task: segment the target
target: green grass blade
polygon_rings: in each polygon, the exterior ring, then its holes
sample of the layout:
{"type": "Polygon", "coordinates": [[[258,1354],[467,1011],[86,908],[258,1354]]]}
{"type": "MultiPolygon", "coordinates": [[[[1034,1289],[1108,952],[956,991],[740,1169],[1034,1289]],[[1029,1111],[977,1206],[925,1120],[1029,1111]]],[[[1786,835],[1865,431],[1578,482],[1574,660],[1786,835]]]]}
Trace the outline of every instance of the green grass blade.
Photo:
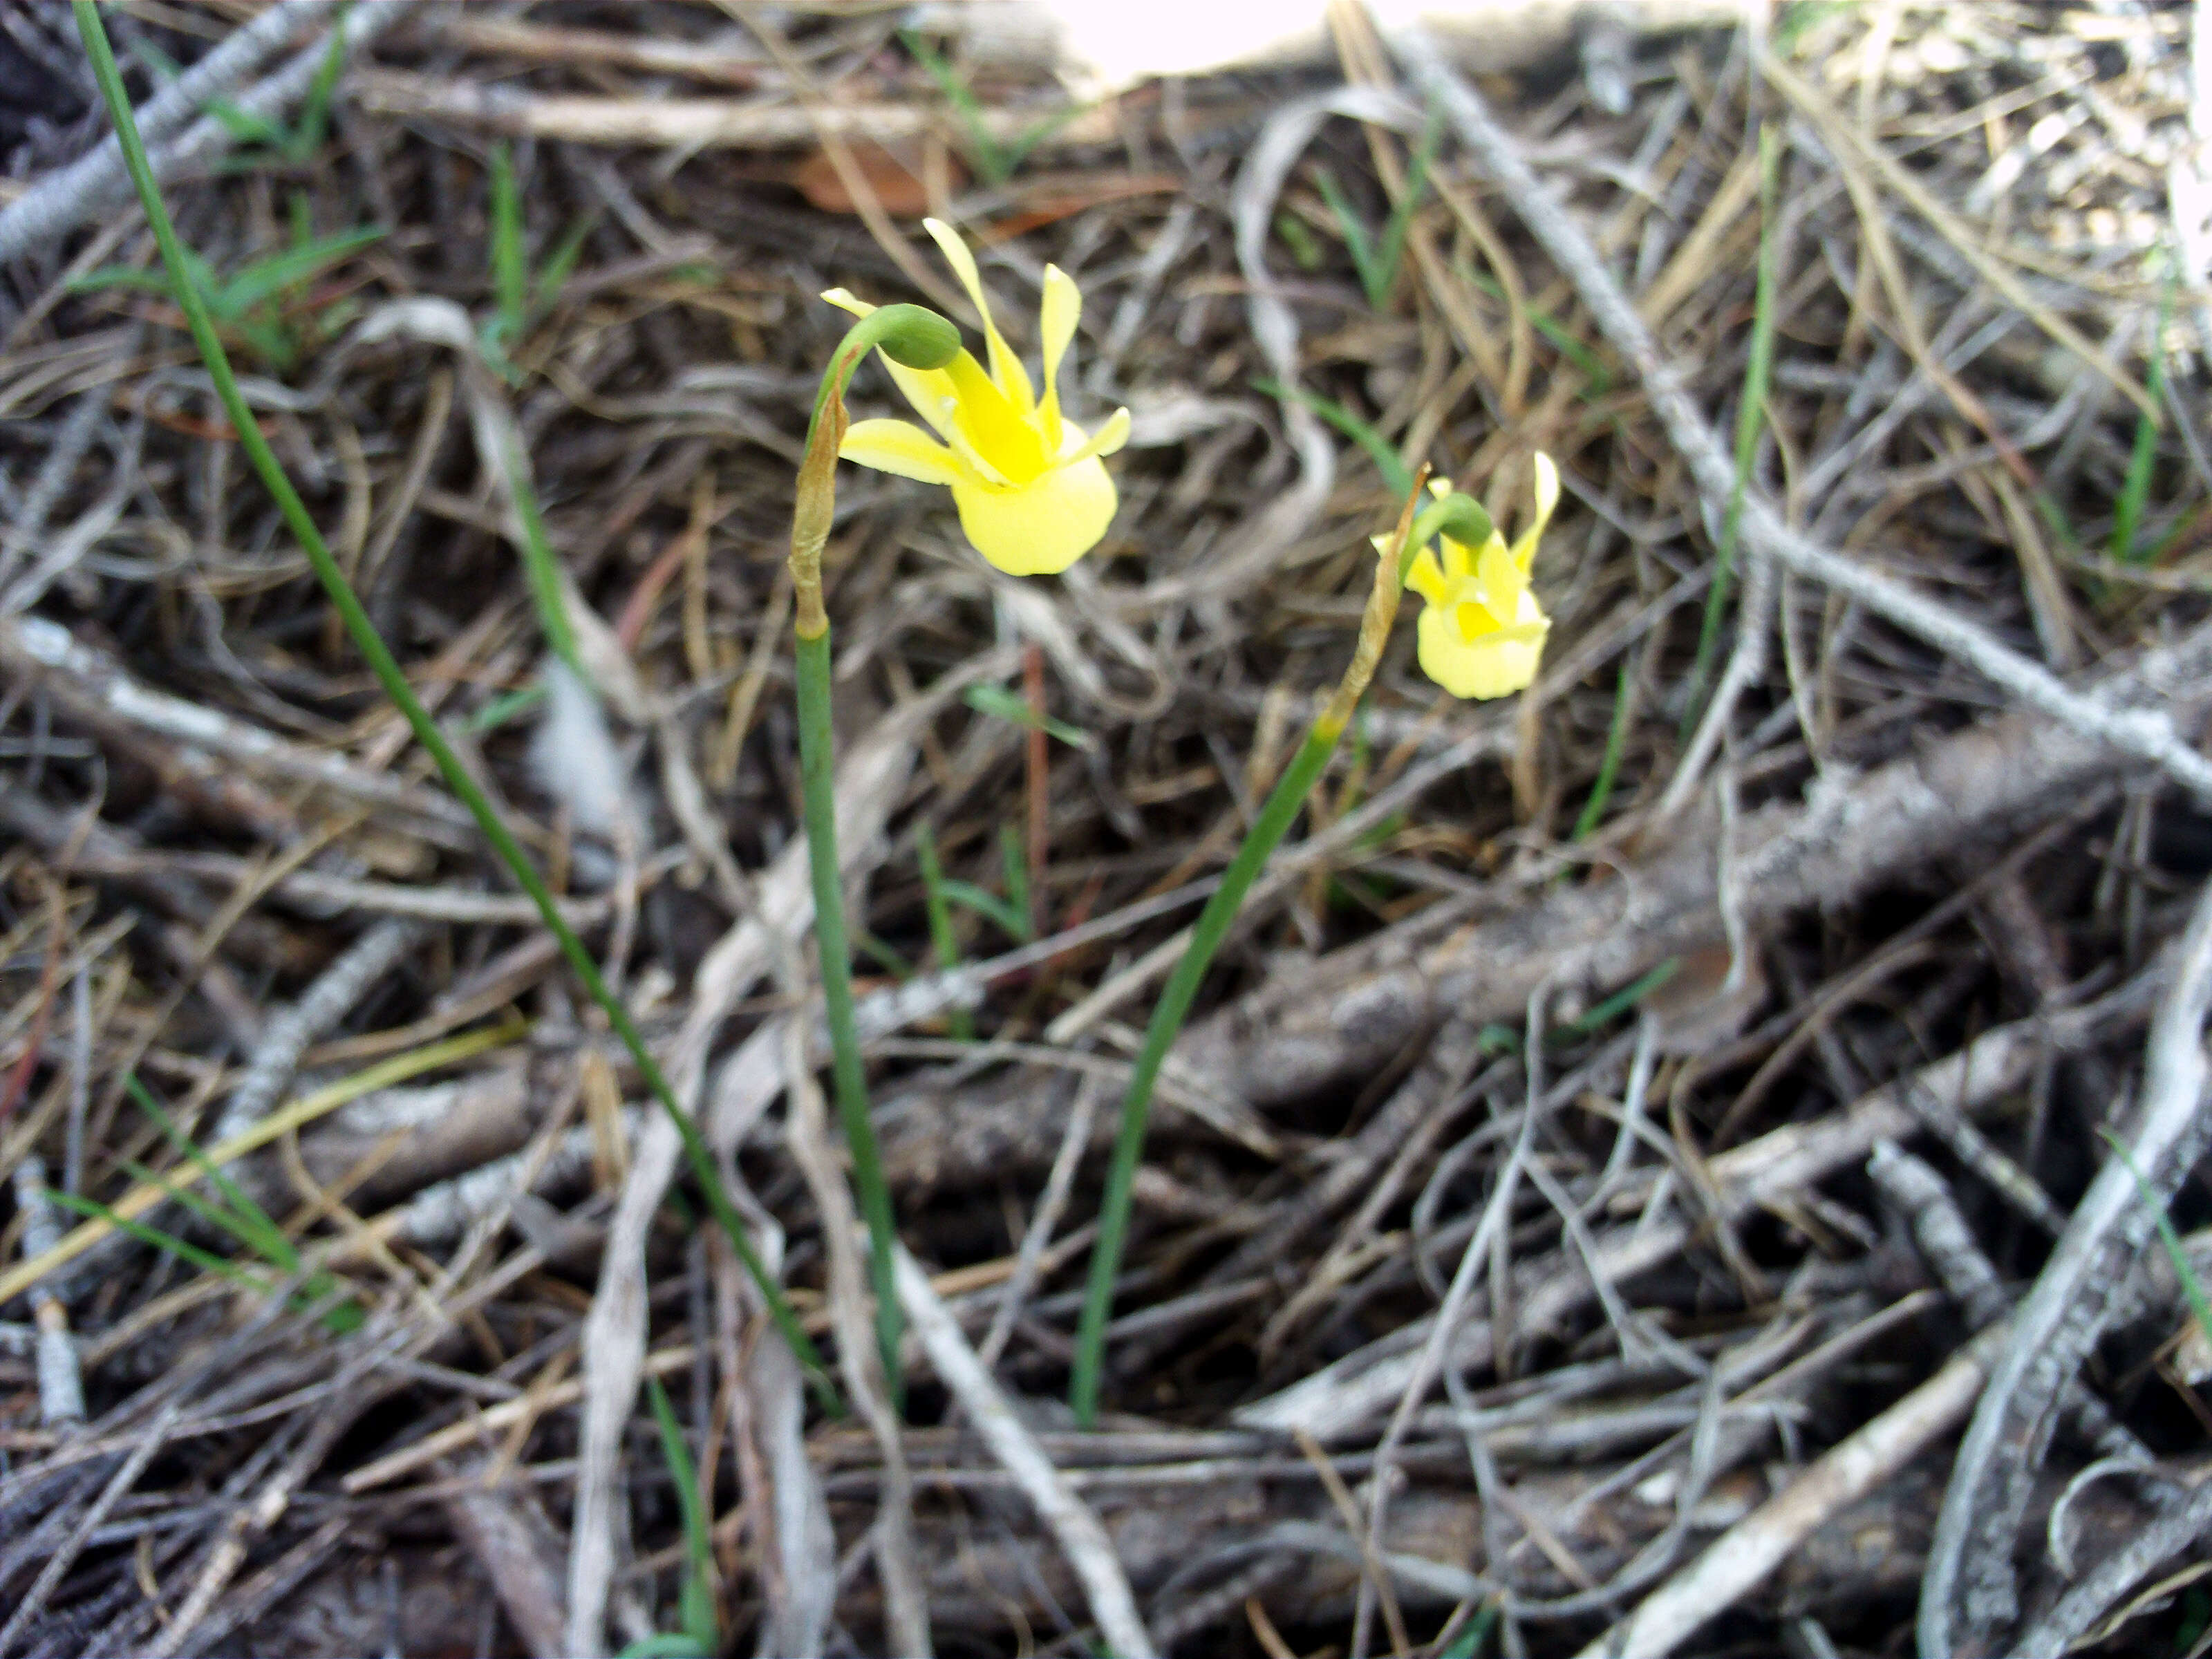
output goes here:
{"type": "Polygon", "coordinates": [[[950,903],[957,904],[989,920],[1014,939],[1027,941],[1029,934],[1024,915],[1012,902],[967,882],[953,878],[943,878],[939,885],[942,898],[950,903]]]}
{"type": "Polygon", "coordinates": [[[259,260],[233,275],[223,284],[223,301],[236,312],[243,312],[299,285],[362,250],[384,239],[389,233],[382,228],[365,227],[320,238],[259,260]]]}
{"type": "Polygon", "coordinates": [[[1620,670],[1613,708],[1600,768],[1590,794],[1577,822],[1571,839],[1578,842],[1587,838],[1601,823],[1613,791],[1627,737],[1632,706],[1632,676],[1631,661],[1625,656],[1620,670]]]}
{"type": "Polygon", "coordinates": [[[155,1188],[208,1225],[231,1237],[251,1253],[286,1271],[297,1270],[297,1258],[286,1240],[283,1255],[270,1255],[266,1236],[256,1231],[250,1219],[239,1216],[228,1208],[174,1184],[167,1178],[136,1160],[118,1159],[118,1166],[140,1183],[155,1188]]]}
{"type": "Polygon", "coordinates": [[[978,712],[1032,729],[1041,730],[1067,745],[1086,750],[1096,748],[1097,740],[1085,730],[1030,708],[1025,698],[1001,686],[981,684],[968,688],[963,695],[965,702],[978,712]]]}
{"type": "Polygon", "coordinates": [[[915,965],[889,943],[872,933],[862,929],[855,933],[854,942],[855,951],[875,963],[898,981],[903,982],[913,978],[915,972],[915,965]]]}
{"type": "MultiPolygon", "coordinates": [[[[142,1111],[153,1119],[173,1149],[194,1164],[216,1189],[227,1207],[252,1231],[238,1234],[243,1243],[289,1272],[297,1267],[296,1254],[289,1238],[267,1214],[223,1169],[214,1164],[185,1133],[133,1073],[125,1076],[126,1091],[142,1111]]],[[[139,1177],[165,1186],[169,1184],[161,1176],[148,1175],[139,1177]]]]}
{"type": "MultiPolygon", "coordinates": [[[[2115,562],[2137,562],[2136,545],[2153,481],[2160,431],[2159,423],[2148,410],[2139,416],[2122,490],[2116,503],[2110,553],[2115,562]]],[[[2162,398],[2166,370],[2164,343],[2178,283],[2178,274],[2170,269],[2160,303],[2157,326],[2148,355],[2147,387],[2153,400],[2162,398]]]]}
{"type": "Polygon", "coordinates": [[[522,556],[526,578],[549,647],[587,688],[593,683],[581,659],[572,621],[568,614],[558,564],[545,529],[529,466],[522,455],[510,448],[501,459],[524,538],[522,556]]]}
{"type": "Polygon", "coordinates": [[[1771,375],[1778,270],[1778,205],[1780,135],[1774,123],[1761,126],[1759,139],[1761,223],[1756,276],[1753,325],[1735,433],[1735,483],[1724,518],[1686,702],[1681,729],[1686,733],[1698,717],[1717,658],[1742,509],[1762,430],[1771,375]]]}
{"type": "Polygon", "coordinates": [[[711,1532],[700,1493],[698,1477],[672,1405],[659,1377],[649,1377],[646,1386],[661,1437],[665,1458],[676,1489],[686,1547],[687,1567],[680,1602],[684,1634],[709,1654],[720,1645],[719,1621],[714,1602],[714,1573],[711,1532]]]}
{"type": "Polygon", "coordinates": [[[901,29],[898,36],[915,61],[927,73],[952,106],[961,124],[969,160],[977,174],[989,185],[1001,185],[1011,177],[1020,158],[1008,154],[989,130],[982,106],[960,75],[921,34],[912,29],[901,29]]]}
{"type": "MultiPolygon", "coordinates": [[[[1612,389],[1613,377],[1600,356],[1551,313],[1529,307],[1525,312],[1530,325],[1581,373],[1587,383],[1584,396],[1601,397],[1612,389]]],[[[1474,270],[1469,262],[1456,267],[1463,280],[1492,299],[1504,302],[1507,297],[1503,285],[1494,278],[1474,270]]]]}
{"type": "MultiPolygon", "coordinates": [[[[768,1274],[724,1186],[705,1139],[682,1107],[623,1004],[614,994],[528,857],[422,705],[375,629],[245,402],[204,298],[185,283],[179,300],[221,403],[245,451],[371,671],[508,870],[535,905],[572,969],[629,1054],[647,1088],[669,1115],[682,1140],[688,1164],[739,1258],[758,1286],[775,1322],[830,1410],[842,1409],[818,1352],[780,1285],[768,1274]]],[[[190,267],[153,173],[94,0],[73,0],[74,15],[134,185],[167,268],[179,273],[190,267]]]]}
{"type": "Polygon", "coordinates": [[[165,275],[140,271],[120,266],[107,266],[65,280],[64,291],[75,295],[122,289],[146,292],[164,298],[173,298],[173,286],[165,275]]]}
{"type": "Polygon", "coordinates": [[[1300,269],[1309,273],[1318,271],[1325,260],[1322,246],[1304,222],[1287,210],[1278,210],[1273,222],[1274,231],[1290,250],[1293,260],[1300,269]]]}
{"type": "Polygon", "coordinates": [[[1255,378],[1251,383],[1255,389],[1279,401],[1295,399],[1324,422],[1356,442],[1376,465],[1390,493],[1402,498],[1413,488],[1413,475],[1394,448],[1374,427],[1341,404],[1325,396],[1296,386],[1286,387],[1271,379],[1255,378]]]}
{"type": "Polygon", "coordinates": [[[2134,1161],[2128,1147],[2107,1129],[2099,1131],[2131,1175],[2143,1204],[2153,1212],[2158,1234],[2203,1334],[2212,1340],[2212,1303],[2186,1255],[2181,1241],[2166,1212],[2134,1161]]]}
{"type": "Polygon", "coordinates": [[[489,170],[490,262],[495,308],[509,337],[518,335],[525,325],[528,301],[528,281],[519,190],[506,143],[493,148],[489,170]]]}
{"type": "MultiPolygon", "coordinates": [[[[925,819],[916,825],[916,855],[924,889],[925,908],[938,969],[947,970],[961,965],[964,959],[954,927],[945,884],[933,831],[925,819]]],[[[955,1008],[947,1014],[948,1027],[958,1041],[973,1041],[973,1021],[966,1008],[955,1008]]]]}
{"type": "Polygon", "coordinates": [[[1680,958],[1668,957],[1619,992],[1598,1003],[1576,1019],[1553,1029],[1548,1040],[1554,1042],[1566,1042],[1592,1034],[1638,1005],[1644,998],[1668,981],[1680,969],[1680,958]]]}
{"type": "Polygon", "coordinates": [[[1317,162],[1312,169],[1316,185],[1337,223],[1340,236],[1351,257],[1371,309],[1382,311],[1388,298],[1388,286],[1377,252],[1358,212],[1328,167],[1317,162]]]}
{"type": "Polygon", "coordinates": [[[1498,1618],[1499,1605],[1494,1601],[1485,1604],[1449,1649],[1445,1650],[1438,1659],[1476,1659],[1486,1645],[1489,1636],[1498,1618]]]}
{"type": "MultiPolygon", "coordinates": [[[[289,134],[277,123],[225,100],[216,99],[202,106],[204,112],[222,125],[234,140],[241,143],[258,143],[282,150],[289,134]]],[[[239,158],[250,165],[258,165],[258,158],[239,158]]]]}
{"type": "Polygon", "coordinates": [[[465,721],[465,728],[472,734],[481,735],[504,726],[544,703],[547,695],[543,685],[531,685],[503,695],[489,702],[465,721]]]}
{"type": "Polygon", "coordinates": [[[343,71],[347,47],[345,26],[350,4],[340,5],[331,21],[330,40],[323,60],[302,103],[300,117],[287,146],[293,161],[302,164],[311,160],[320,147],[328,131],[329,115],[338,77],[343,71]]]}
{"type": "Polygon", "coordinates": [[[1381,309],[1395,283],[1411,222],[1426,192],[1430,172],[1441,143],[1443,128],[1441,110],[1432,109],[1408,168],[1403,190],[1388,220],[1376,254],[1382,301],[1370,296],[1375,309],[1381,309]]]}
{"type": "Polygon", "coordinates": [[[52,1201],[85,1217],[99,1219],[154,1248],[168,1252],[204,1270],[265,1294],[272,1287],[269,1283],[244,1267],[167,1231],[119,1214],[110,1206],[77,1195],[49,1188],[46,1195],[52,1201]]]}
{"type": "Polygon", "coordinates": [[[1008,178],[1017,171],[1036,149],[1095,106],[1073,103],[1042,118],[1026,128],[1009,144],[1000,147],[1008,178]]]}
{"type": "Polygon", "coordinates": [[[579,260],[597,220],[594,216],[584,216],[571,226],[543,263],[532,284],[529,313],[532,318],[544,316],[556,306],[579,260]]]}

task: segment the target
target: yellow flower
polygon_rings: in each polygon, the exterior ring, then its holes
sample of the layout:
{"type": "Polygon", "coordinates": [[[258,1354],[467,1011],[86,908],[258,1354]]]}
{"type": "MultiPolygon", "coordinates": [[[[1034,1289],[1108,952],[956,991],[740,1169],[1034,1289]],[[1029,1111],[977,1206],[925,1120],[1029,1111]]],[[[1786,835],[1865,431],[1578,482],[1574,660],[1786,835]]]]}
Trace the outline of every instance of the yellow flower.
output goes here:
{"type": "MultiPolygon", "coordinates": [[[[964,349],[942,370],[915,370],[883,358],[894,380],[936,435],[902,419],[870,419],[852,423],[839,450],[842,459],[903,477],[950,487],[968,538],[990,563],[1012,574],[1049,574],[1064,570],[1102,538],[1118,507],[1115,488],[1099,459],[1122,447],[1131,427],[1127,410],[1117,410],[1095,438],[1061,416],[1056,375],[1076,329],[1082,301],[1075,283],[1054,265],[1045,267],[1041,311],[1044,393],[1037,398],[1023,365],[996,328],[972,255],[951,227],[930,218],[924,222],[982,317],[991,373],[988,374],[964,349]]],[[[876,307],[834,289],[821,297],[860,317],[876,307]]]]}
{"type": "MultiPolygon", "coordinates": [[[[1431,547],[1419,551],[1406,581],[1426,602],[1418,624],[1419,662],[1425,673],[1454,696],[1486,700],[1526,689],[1535,675],[1550,624],[1529,587],[1529,571],[1538,541],[1557,503],[1559,482],[1552,459],[1539,452],[1534,458],[1535,503],[1532,520],[1510,549],[1495,529],[1479,550],[1442,536],[1442,561],[1431,547]]],[[[1431,487],[1441,497],[1447,489],[1440,481],[1431,487]]]]}

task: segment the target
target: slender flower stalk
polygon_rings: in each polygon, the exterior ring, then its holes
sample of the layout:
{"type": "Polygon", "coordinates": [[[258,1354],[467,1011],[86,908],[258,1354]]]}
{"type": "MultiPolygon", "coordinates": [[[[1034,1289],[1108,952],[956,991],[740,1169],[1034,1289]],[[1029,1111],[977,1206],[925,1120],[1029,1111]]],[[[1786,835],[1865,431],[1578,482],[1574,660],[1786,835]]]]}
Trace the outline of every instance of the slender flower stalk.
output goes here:
{"type": "Polygon", "coordinates": [[[796,684],[803,803],[825,1015],[831,1040],[834,1092],[851,1160],[853,1181],[869,1233],[878,1338],[895,1408],[901,1405],[901,1309],[896,1289],[896,1223],[872,1124],[854,1010],[835,810],[830,635],[822,585],[822,557],[834,516],[836,464],[848,427],[842,391],[858,362],[872,348],[908,370],[933,372],[960,351],[957,331],[948,320],[922,307],[902,304],[873,310],[847,333],[823,375],[799,475],[789,566],[793,582],[796,684]]]}
{"type": "Polygon", "coordinates": [[[1182,1024],[1212,959],[1254,881],[1291,826],[1331,758],[1380,661],[1399,607],[1408,553],[1445,522],[1481,542],[1491,528],[1480,507],[1464,496],[1448,496],[1416,518],[1425,466],[1389,538],[1377,538],[1377,568],[1351,662],[1335,691],[1310,728],[1303,745],[1273,790],[1192,930],[1191,937],[1153,1012],[1128,1085],[1102,1206],[1073,1368],[1070,1401],[1081,1426],[1094,1425],[1103,1370],[1104,1339],[1128,1222],[1134,1176],[1141,1161],[1152,1096],[1163,1063],[1182,1024]]]}
{"type": "Polygon", "coordinates": [[[421,703],[350,586],[245,402],[200,291],[187,277],[184,250],[161,199],[94,0],[75,0],[75,17],[126,163],[172,281],[173,292],[240,442],[373,673],[508,870],[539,909],[542,920],[678,1131],[689,1164],[715,1217],[761,1291],[773,1319],[831,1412],[842,1407],[821,1358],[780,1285],[767,1273],[725,1188],[705,1140],[682,1107],[623,1005],[614,994],[535,868],[421,703]]]}

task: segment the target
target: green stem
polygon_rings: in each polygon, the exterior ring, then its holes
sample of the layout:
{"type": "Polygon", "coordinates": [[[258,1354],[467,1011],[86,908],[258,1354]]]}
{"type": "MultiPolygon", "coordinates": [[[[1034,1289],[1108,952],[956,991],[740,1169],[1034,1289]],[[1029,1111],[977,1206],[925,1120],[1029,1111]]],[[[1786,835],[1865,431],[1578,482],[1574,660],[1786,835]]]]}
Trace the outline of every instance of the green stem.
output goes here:
{"type": "Polygon", "coordinates": [[[1165,1056],[1179,1032],[1207,969],[1253,883],[1293,823],[1337,746],[1344,724],[1317,720],[1293,762],[1279,781],[1192,930],[1190,940],[1155,1008],[1127,1089],[1101,1210],[1073,1364],[1070,1400],[1081,1426],[1095,1424],[1103,1358],[1104,1338],[1129,1217],[1134,1176],[1141,1160],[1152,1094],[1165,1056]]]}
{"type": "Polygon", "coordinates": [[[1102,1206],[1071,1379],[1071,1402],[1081,1427],[1095,1425],[1105,1339],[1153,1087],[1207,969],[1253,883],[1291,826],[1333,755],[1381,660],[1399,605],[1407,568],[1420,540],[1442,532],[1483,544],[1492,533],[1488,514],[1468,497],[1453,493],[1415,517],[1430,469],[1424,464],[1413,477],[1393,535],[1379,544],[1376,574],[1350,664],[1291,763],[1273,788],[1193,928],[1191,937],[1154,1010],[1129,1084],[1102,1206]]]}
{"type": "Polygon", "coordinates": [[[1577,842],[1589,836],[1601,822],[1625,750],[1633,699],[1632,662],[1625,655],[1619,673],[1616,696],[1601,766],[1589,796],[1570,837],[1577,842]]]}
{"type": "Polygon", "coordinates": [[[75,0],[75,15],[128,168],[173,283],[173,294],[239,440],[370,669],[509,871],[535,904],[572,968],[631,1055],[642,1079],[679,1132],[688,1161],[716,1218],[763,1295],[775,1322],[810,1374],[827,1408],[842,1409],[826,1369],[783,1291],[766,1271],[722,1182],[705,1140],[682,1107],[622,1003],[613,994],[580,939],[561,915],[553,896],[416,696],[337,563],[245,403],[201,294],[186,277],[187,262],[150,167],[94,0],[75,0]]]}
{"type": "Polygon", "coordinates": [[[852,1162],[853,1179],[871,1240],[871,1278],[876,1300],[877,1330],[895,1411],[902,1408],[902,1370],[897,1358],[902,1318],[895,1280],[896,1224],[873,1127],[855,1017],[837,842],[834,792],[830,634],[826,631],[811,638],[800,636],[796,643],[796,678],[802,790],[825,1014],[830,1035],[835,1096],[852,1162]]]}

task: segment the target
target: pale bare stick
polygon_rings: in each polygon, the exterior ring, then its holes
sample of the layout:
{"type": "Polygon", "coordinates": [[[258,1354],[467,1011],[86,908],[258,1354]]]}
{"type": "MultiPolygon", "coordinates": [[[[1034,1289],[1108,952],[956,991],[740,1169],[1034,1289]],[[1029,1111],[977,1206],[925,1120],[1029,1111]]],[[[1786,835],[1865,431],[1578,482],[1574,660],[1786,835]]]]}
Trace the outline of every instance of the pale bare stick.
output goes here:
{"type": "Polygon", "coordinates": [[[1107,1650],[1120,1659],[1153,1659],[1158,1652],[1138,1609],[1133,1591],[1102,1523],[1070,1487],[971,1348],[951,1312],[911,1256],[901,1248],[895,1261],[899,1298],[936,1372],[991,1450],[1030,1501],[1082,1583],[1107,1650]]]}
{"type": "Polygon", "coordinates": [[[1737,1523],[1692,1564],[1646,1597],[1626,1623],[1588,1644],[1577,1659],[1662,1659],[1677,1650],[1698,1629],[1758,1586],[1814,1530],[1899,1471],[1971,1410],[2006,1329],[1996,1325],[1978,1336],[1925,1382],[1821,1456],[1782,1491],[1737,1523]]]}
{"type": "Polygon", "coordinates": [[[2011,1620],[2017,1610],[2010,1552],[2033,1471],[2028,1455],[2043,1442],[2039,1433],[2112,1311],[2127,1276],[2124,1270],[2148,1240],[2160,1212],[2212,1138],[2212,1117],[2204,1110],[2209,1067],[2201,1035],[2212,1003],[2212,885],[2205,887],[2172,959],[2171,975],[2148,1036],[2142,1100],[2126,1157],[2109,1159],[2075,1208],[2073,1218],[2011,1323],[2012,1333],[1959,1450],[1929,1548],[1917,1619],[1920,1652],[1932,1659],[1950,1654],[1960,1615],[1968,1629],[1990,1629],[2011,1620]]]}

